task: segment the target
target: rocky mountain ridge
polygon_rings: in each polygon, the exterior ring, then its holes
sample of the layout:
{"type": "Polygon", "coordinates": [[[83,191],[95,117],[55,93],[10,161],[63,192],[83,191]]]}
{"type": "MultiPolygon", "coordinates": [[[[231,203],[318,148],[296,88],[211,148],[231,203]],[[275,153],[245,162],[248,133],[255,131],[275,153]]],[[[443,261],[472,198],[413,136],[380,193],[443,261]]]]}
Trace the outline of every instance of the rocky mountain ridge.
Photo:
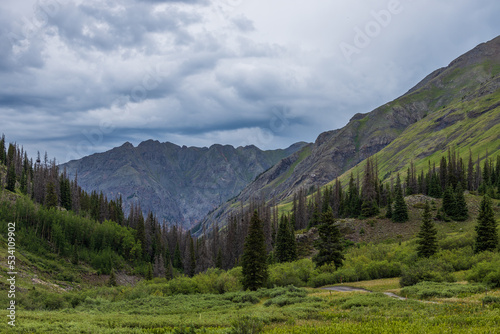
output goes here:
{"type": "Polygon", "coordinates": [[[132,204],[139,204],[144,212],[152,211],[161,220],[182,225],[187,228],[203,218],[207,213],[237,194],[258,175],[272,166],[277,162],[307,145],[306,143],[297,143],[285,149],[263,151],[254,146],[248,146],[235,148],[229,145],[213,145],[208,148],[179,146],[172,143],[147,140],[135,147],[129,142],[103,153],[99,153],[66,163],[59,166],[72,178],[77,175],[79,185],[84,189],[101,191],[111,199],[121,194],[125,207],[126,215],[132,204]]]}

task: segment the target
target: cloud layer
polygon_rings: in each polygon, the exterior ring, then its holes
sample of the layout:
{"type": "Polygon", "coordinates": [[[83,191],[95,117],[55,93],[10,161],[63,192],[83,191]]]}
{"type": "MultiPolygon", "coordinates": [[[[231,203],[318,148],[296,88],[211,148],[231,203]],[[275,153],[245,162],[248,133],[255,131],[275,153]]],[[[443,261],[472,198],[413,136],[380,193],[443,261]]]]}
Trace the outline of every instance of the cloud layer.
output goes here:
{"type": "Polygon", "coordinates": [[[320,132],[341,127],[357,112],[366,112],[404,93],[426,75],[482,42],[494,38],[500,31],[497,18],[500,8],[498,1],[486,0],[480,4],[465,0],[423,1],[370,1],[370,3],[314,0],[310,1],[188,0],[182,1],[126,0],[118,2],[102,0],[79,1],[61,0],[16,1],[8,0],[0,3],[0,132],[6,134],[8,140],[23,144],[32,155],[45,150],[61,162],[108,149],[128,141],[135,144],[150,138],[184,145],[209,146],[214,143],[231,144],[235,146],[253,144],[264,149],[285,147],[297,141],[313,141],[320,132]]]}

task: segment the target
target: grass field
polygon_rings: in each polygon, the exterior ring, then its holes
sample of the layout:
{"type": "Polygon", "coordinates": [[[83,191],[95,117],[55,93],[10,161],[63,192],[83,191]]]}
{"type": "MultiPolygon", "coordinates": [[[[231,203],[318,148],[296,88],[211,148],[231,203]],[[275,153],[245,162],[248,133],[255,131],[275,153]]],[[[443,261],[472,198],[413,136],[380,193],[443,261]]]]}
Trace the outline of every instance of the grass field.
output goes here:
{"type": "MultiPolygon", "coordinates": [[[[376,292],[336,292],[320,289],[290,287],[259,290],[255,292],[242,292],[219,294],[176,295],[167,297],[151,296],[128,299],[125,294],[125,289],[119,287],[111,293],[88,297],[76,307],[68,307],[54,311],[39,311],[18,310],[15,332],[22,333],[260,333],[472,333],[500,333],[500,291],[477,291],[462,283],[447,283],[437,288],[455,291],[448,298],[432,297],[421,300],[411,297],[403,301],[389,297],[379,292],[388,290],[399,293],[397,279],[384,279],[348,284],[366,288],[376,292]]],[[[420,290],[433,289],[427,284],[414,287],[413,297],[420,290]]],[[[1,332],[9,332],[9,327],[5,319],[0,326],[1,332]]]]}

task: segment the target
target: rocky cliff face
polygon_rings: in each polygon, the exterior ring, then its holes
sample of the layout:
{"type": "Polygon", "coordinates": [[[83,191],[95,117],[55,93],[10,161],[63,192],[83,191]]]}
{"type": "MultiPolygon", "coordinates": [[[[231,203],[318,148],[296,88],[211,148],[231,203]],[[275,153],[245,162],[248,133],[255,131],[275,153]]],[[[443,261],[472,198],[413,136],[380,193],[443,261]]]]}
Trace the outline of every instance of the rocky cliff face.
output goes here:
{"type": "MultiPolygon", "coordinates": [[[[283,202],[301,188],[308,189],[326,184],[368,157],[382,150],[402,134],[404,130],[427,116],[452,104],[496,92],[499,88],[500,56],[500,36],[493,40],[482,44],[453,61],[449,66],[436,70],[401,97],[368,113],[355,115],[344,128],[320,134],[313,145],[305,147],[300,151],[281,161],[246,187],[234,201],[246,202],[250,199],[268,200],[274,198],[283,202]]],[[[223,220],[231,210],[231,203],[226,203],[205,220],[208,226],[215,220],[223,220]]],[[[444,122],[436,121],[436,127],[449,126],[444,122]]],[[[446,118],[447,123],[453,121],[452,116],[446,118]]]]}
{"type": "Polygon", "coordinates": [[[152,211],[160,218],[172,223],[180,223],[188,228],[206,215],[207,213],[237,194],[258,175],[272,166],[277,162],[302,148],[306,143],[297,143],[286,149],[263,151],[254,146],[238,147],[214,145],[209,148],[181,147],[174,144],[148,140],[135,147],[128,142],[107,152],[96,154],[61,165],[61,170],[65,169],[72,179],[77,172],[79,185],[84,189],[101,191],[111,199],[121,194],[125,204],[125,214],[133,203],[139,203],[144,212],[152,211]]]}

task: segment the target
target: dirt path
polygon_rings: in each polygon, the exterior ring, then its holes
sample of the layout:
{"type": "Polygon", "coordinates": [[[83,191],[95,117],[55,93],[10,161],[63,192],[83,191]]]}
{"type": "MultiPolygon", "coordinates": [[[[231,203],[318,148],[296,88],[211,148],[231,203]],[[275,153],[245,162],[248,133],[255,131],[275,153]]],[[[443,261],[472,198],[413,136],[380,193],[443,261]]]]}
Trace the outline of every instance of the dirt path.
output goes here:
{"type": "Polygon", "coordinates": [[[334,286],[330,287],[326,287],[321,289],[336,291],[341,292],[352,292],[356,291],[367,292],[371,293],[372,291],[362,288],[353,287],[347,286],[334,286]]]}
{"type": "MultiPolygon", "coordinates": [[[[328,287],[322,288],[322,289],[340,292],[356,292],[354,291],[372,293],[374,292],[363,288],[352,287],[348,286],[331,286],[333,287],[328,287]]],[[[394,298],[400,300],[406,300],[406,298],[397,295],[391,292],[384,292],[382,293],[392,298],[394,298]]]]}

